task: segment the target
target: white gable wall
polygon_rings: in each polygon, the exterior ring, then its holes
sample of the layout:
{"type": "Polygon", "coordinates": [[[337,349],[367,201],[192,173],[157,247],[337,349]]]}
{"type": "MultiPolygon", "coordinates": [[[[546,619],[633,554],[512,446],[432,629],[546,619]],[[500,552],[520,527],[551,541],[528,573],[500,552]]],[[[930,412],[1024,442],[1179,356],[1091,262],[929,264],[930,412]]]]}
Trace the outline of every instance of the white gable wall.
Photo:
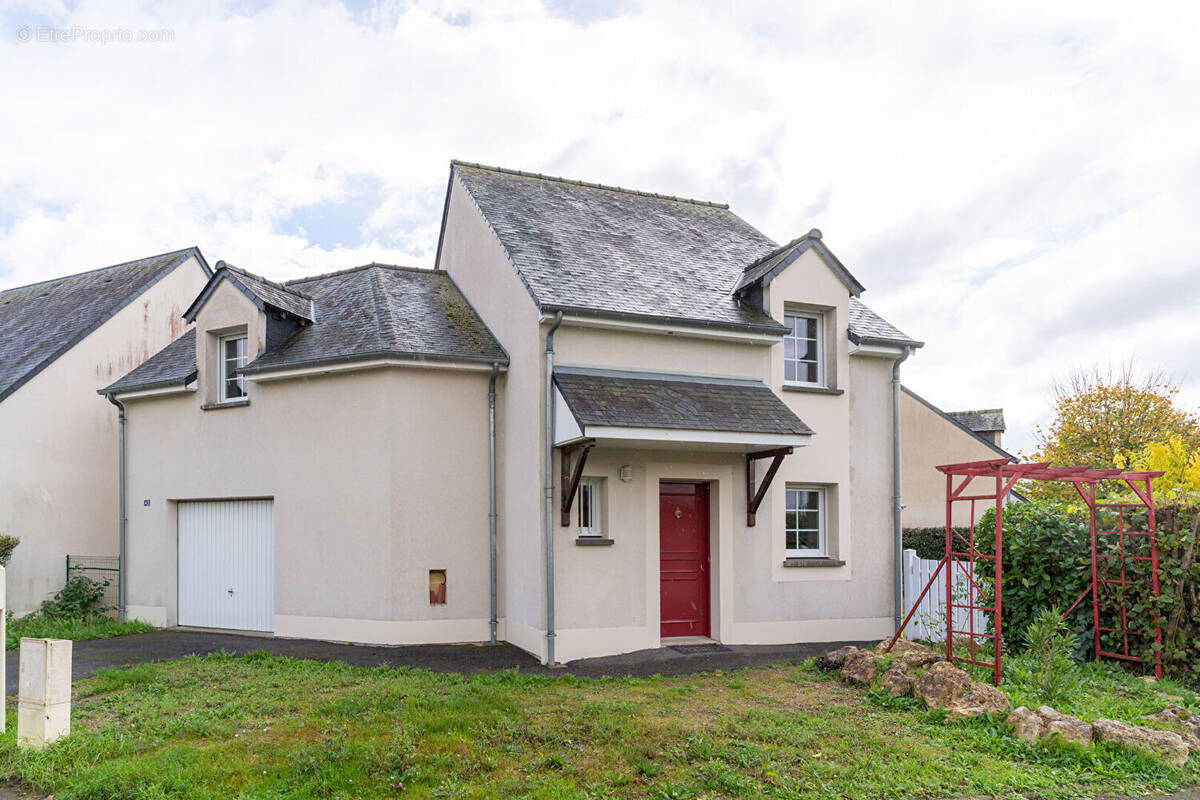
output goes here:
{"type": "Polygon", "coordinates": [[[208,278],[199,262],[193,257],[182,263],[0,404],[0,438],[4,455],[0,460],[0,532],[21,537],[7,572],[9,609],[20,615],[34,610],[64,583],[66,554],[115,556],[118,552],[118,515],[117,410],[95,391],[115,381],[184,333],[187,327],[181,315],[208,278]]]}

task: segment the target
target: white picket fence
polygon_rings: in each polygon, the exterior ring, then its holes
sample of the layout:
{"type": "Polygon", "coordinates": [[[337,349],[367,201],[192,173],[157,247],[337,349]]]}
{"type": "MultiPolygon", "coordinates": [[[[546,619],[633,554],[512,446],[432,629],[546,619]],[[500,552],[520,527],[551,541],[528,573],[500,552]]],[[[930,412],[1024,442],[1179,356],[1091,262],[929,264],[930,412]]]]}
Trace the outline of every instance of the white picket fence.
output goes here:
{"type": "MultiPolygon", "coordinates": [[[[923,600],[905,629],[905,636],[910,639],[945,640],[945,576],[943,572],[923,600]]],[[[903,553],[903,580],[905,613],[912,608],[922,590],[937,568],[939,561],[918,558],[915,550],[907,549],[903,553]]],[[[966,603],[971,565],[955,565],[953,591],[957,602],[966,603]]],[[[955,630],[967,631],[969,622],[966,609],[955,609],[955,630]]],[[[983,611],[975,611],[974,629],[979,632],[987,631],[987,620],[983,611]]]]}

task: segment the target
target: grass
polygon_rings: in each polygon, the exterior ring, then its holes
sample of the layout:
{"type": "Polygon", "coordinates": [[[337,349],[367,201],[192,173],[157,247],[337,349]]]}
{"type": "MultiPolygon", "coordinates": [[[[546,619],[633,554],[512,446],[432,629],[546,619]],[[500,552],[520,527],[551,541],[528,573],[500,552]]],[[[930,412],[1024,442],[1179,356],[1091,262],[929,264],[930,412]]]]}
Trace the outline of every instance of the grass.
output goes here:
{"type": "MultiPolygon", "coordinates": [[[[76,685],[71,736],[43,752],[15,750],[14,718],[0,741],[0,775],[63,798],[372,798],[403,797],[426,798],[937,798],[972,796],[1064,798],[1164,790],[1200,783],[1200,758],[1180,769],[1140,754],[1101,744],[1089,751],[1068,747],[1037,747],[1012,738],[1000,717],[950,723],[911,700],[850,690],[808,665],[673,677],[592,680],[505,672],[467,676],[294,660],[255,653],[242,657],[214,655],[103,672],[76,685]]],[[[1087,700],[1111,715],[1132,719],[1167,702],[1136,678],[1100,676],[1134,692],[1115,700],[1087,700]]],[[[1179,695],[1195,708],[1197,697],[1179,695]]]]}
{"type": "Polygon", "coordinates": [[[23,617],[8,620],[6,631],[6,646],[10,651],[19,648],[20,637],[69,639],[75,641],[108,638],[125,634],[149,632],[155,630],[154,626],[140,621],[123,622],[98,614],[81,618],[53,617],[35,613],[23,617]]]}

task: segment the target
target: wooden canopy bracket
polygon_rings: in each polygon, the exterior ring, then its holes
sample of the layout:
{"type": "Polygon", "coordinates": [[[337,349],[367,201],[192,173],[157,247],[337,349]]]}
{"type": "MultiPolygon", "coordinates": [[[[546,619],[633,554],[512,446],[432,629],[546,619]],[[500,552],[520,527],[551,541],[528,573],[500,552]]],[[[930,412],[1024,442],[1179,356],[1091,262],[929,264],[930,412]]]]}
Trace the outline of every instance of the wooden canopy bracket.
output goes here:
{"type": "Polygon", "coordinates": [[[785,456],[794,453],[791,446],[755,452],[746,454],[747,474],[747,525],[753,528],[756,524],[756,513],[764,498],[785,456]],[[755,471],[755,461],[766,458],[773,458],[772,462],[767,470],[761,485],[756,488],[755,471]]]}
{"type": "Polygon", "coordinates": [[[588,439],[573,445],[569,445],[561,447],[561,526],[570,527],[570,512],[589,452],[595,445],[595,439],[588,439]],[[572,454],[575,450],[579,450],[579,455],[573,469],[570,463],[572,454]]]}

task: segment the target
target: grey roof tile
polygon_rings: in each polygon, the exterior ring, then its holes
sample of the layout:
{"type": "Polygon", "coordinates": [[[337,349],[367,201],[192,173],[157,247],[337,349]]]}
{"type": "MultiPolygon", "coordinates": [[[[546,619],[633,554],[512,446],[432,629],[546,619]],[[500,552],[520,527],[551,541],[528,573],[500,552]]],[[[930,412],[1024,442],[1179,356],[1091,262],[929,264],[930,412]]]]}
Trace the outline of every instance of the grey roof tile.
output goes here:
{"type": "Polygon", "coordinates": [[[192,247],[0,292],[0,401],[6,398],[180,264],[194,255],[207,271],[207,265],[198,248],[192,247]]]}
{"type": "Polygon", "coordinates": [[[917,347],[923,346],[923,342],[913,339],[885,320],[865,305],[857,297],[851,296],[849,304],[849,334],[855,342],[872,342],[917,347]]]}
{"type": "Polygon", "coordinates": [[[807,233],[781,246],[746,266],[735,287],[735,291],[740,291],[760,281],[769,281],[809,249],[814,249],[845,284],[852,295],[857,296],[866,290],[834,254],[823,244],[821,231],[813,229],[807,233]]]}
{"type": "Polygon", "coordinates": [[[739,433],[804,435],[814,433],[768,386],[757,381],[591,369],[562,366],[555,369],[554,380],[576,420],[582,426],[609,426],[735,432],[739,433]]]}
{"type": "Polygon", "coordinates": [[[118,393],[159,388],[171,386],[183,386],[195,379],[197,372],[195,353],[196,349],[196,333],[193,327],[148,360],[109,386],[101,390],[101,393],[118,393]]]}
{"type": "Polygon", "coordinates": [[[503,349],[446,273],[429,270],[373,264],[336,273],[290,281],[285,286],[313,298],[316,321],[296,332],[280,346],[250,363],[244,370],[248,373],[317,363],[386,356],[436,360],[508,363],[503,349]]]}
{"type": "MultiPolygon", "coordinates": [[[[242,371],[246,374],[365,359],[393,357],[437,361],[509,364],[506,353],[446,273],[422,269],[372,264],[339,272],[294,280],[278,286],[286,291],[312,298],[316,320],[293,333],[282,344],[250,362],[242,371]]],[[[174,383],[195,372],[194,333],[190,334],[194,347],[189,361],[184,344],[172,344],[112,386],[125,392],[174,383]]]]}
{"type": "Polygon", "coordinates": [[[201,307],[222,280],[228,279],[261,309],[269,306],[286,312],[299,319],[311,322],[314,314],[312,299],[301,292],[236,267],[224,261],[218,261],[213,276],[203,290],[184,313],[184,318],[190,322],[194,320],[201,307]]]}
{"type": "Polygon", "coordinates": [[[731,294],[746,265],[777,249],[775,243],[722,205],[459,162],[451,167],[485,217],[538,306],[543,308],[683,321],[722,327],[782,331],[781,326],[760,309],[741,303],[731,294]]]}
{"type": "Polygon", "coordinates": [[[996,408],[994,409],[987,409],[945,412],[949,416],[976,433],[987,432],[1006,431],[1003,409],[996,408]]]}

